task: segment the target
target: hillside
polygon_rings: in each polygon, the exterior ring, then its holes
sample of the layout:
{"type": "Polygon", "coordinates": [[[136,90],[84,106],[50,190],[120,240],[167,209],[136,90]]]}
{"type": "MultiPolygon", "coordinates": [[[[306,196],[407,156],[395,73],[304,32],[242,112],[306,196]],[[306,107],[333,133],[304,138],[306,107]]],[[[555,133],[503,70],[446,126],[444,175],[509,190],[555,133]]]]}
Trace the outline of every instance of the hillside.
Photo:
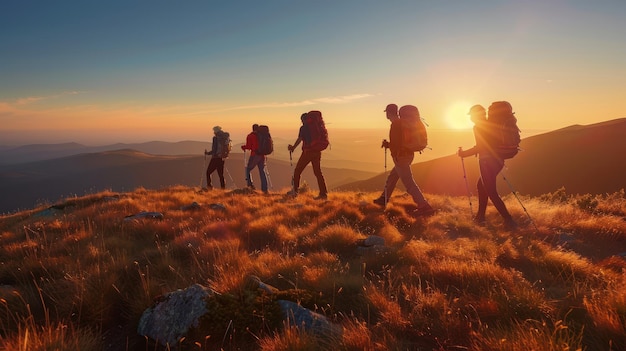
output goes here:
{"type": "MultiPolygon", "coordinates": [[[[120,150],[78,155],[55,159],[0,167],[0,213],[30,208],[39,203],[53,203],[62,198],[76,195],[80,196],[105,190],[120,191],[131,191],[138,187],[157,189],[177,185],[194,186],[198,188],[206,185],[205,171],[209,161],[202,156],[174,156],[146,154],[135,150],[124,149],[120,150]]],[[[287,191],[290,185],[296,158],[292,164],[269,157],[267,165],[273,191],[287,191]]],[[[331,189],[340,185],[373,176],[376,173],[347,169],[323,167],[323,171],[327,180],[327,184],[331,189]]],[[[246,185],[243,162],[243,154],[234,152],[226,162],[225,179],[229,189],[242,188],[246,185]]],[[[317,184],[310,165],[303,173],[302,180],[316,188],[317,184]]],[[[252,178],[256,185],[260,186],[258,169],[252,171],[252,178]]],[[[216,171],[213,175],[213,186],[220,186],[216,171]]]]}
{"type": "MultiPolygon", "coordinates": [[[[522,150],[515,158],[506,161],[504,175],[518,193],[536,196],[564,187],[567,193],[576,194],[596,194],[611,193],[626,187],[624,176],[626,172],[626,163],[622,162],[626,153],[626,143],[623,138],[626,133],[626,118],[582,126],[577,125],[522,139],[520,146],[522,150]]],[[[452,155],[420,163],[420,155],[417,153],[412,168],[415,179],[424,192],[431,193],[457,195],[467,195],[460,157],[452,155]]],[[[341,189],[349,190],[380,191],[384,183],[385,175],[381,174],[369,179],[342,186],[341,189]]],[[[464,160],[471,191],[476,194],[475,186],[478,176],[477,158],[469,157],[464,160]]],[[[499,192],[506,193],[511,191],[509,185],[499,176],[499,192]]],[[[388,166],[389,170],[393,167],[391,160],[388,166]]],[[[463,145],[466,149],[474,145],[463,145]]]]}
{"type": "Polygon", "coordinates": [[[402,194],[393,197],[386,211],[371,203],[378,193],[332,192],[327,201],[316,201],[311,191],[294,198],[275,193],[265,195],[240,190],[197,192],[194,188],[180,186],[159,190],[139,189],[125,193],[106,192],[66,200],[52,207],[41,207],[0,217],[0,350],[79,350],[83,351],[182,350],[454,350],[617,351],[626,349],[626,198],[622,192],[604,196],[568,196],[562,193],[524,198],[525,211],[512,196],[504,198],[513,216],[522,226],[515,232],[505,232],[497,212],[489,206],[486,226],[473,225],[465,197],[430,195],[430,202],[439,212],[428,218],[411,218],[412,201],[402,194]],[[145,312],[169,300],[169,293],[200,284],[218,293],[205,299],[206,316],[167,348],[154,339],[138,334],[138,324],[145,312]],[[314,312],[341,332],[332,335],[309,324],[296,325],[291,318],[275,312],[282,300],[314,312]],[[250,276],[267,285],[250,285],[250,276]]]}

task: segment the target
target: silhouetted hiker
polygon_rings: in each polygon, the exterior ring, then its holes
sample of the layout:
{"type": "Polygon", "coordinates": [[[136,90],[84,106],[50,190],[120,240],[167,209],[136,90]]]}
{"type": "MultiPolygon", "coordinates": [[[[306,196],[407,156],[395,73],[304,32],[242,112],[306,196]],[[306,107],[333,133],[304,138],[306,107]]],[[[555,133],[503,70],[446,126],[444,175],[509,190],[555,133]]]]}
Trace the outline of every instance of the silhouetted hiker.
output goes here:
{"type": "Polygon", "coordinates": [[[469,156],[478,155],[479,161],[480,178],[478,180],[477,185],[479,204],[478,212],[473,219],[476,224],[484,225],[488,198],[490,199],[500,214],[504,219],[505,228],[511,230],[516,228],[516,224],[507,209],[504,203],[497,192],[496,181],[497,176],[504,166],[504,161],[496,153],[493,146],[494,140],[488,124],[486,109],[480,105],[475,105],[470,108],[468,115],[474,124],[473,130],[475,138],[475,146],[467,150],[458,149],[458,156],[464,158],[469,156]]]}
{"type": "Polygon", "coordinates": [[[224,169],[225,159],[227,158],[230,151],[230,140],[229,133],[223,131],[220,126],[213,127],[214,135],[212,141],[212,147],[211,151],[205,151],[205,155],[209,155],[212,156],[206,172],[208,189],[212,189],[211,179],[211,175],[216,169],[220,180],[221,189],[225,189],[224,169]]]}
{"type": "Polygon", "coordinates": [[[425,216],[433,214],[434,210],[426,200],[416,183],[412,175],[411,164],[414,158],[414,152],[406,148],[403,144],[403,133],[401,121],[402,118],[419,118],[419,111],[415,106],[409,105],[401,107],[399,112],[396,104],[389,104],[384,111],[391,124],[389,134],[389,141],[383,140],[381,147],[389,148],[394,164],[394,166],[387,178],[383,192],[380,197],[374,200],[375,204],[385,207],[399,179],[400,179],[418,207],[413,214],[415,216],[425,216]]]}
{"type": "Polygon", "coordinates": [[[300,127],[298,137],[293,145],[288,145],[288,151],[293,152],[298,145],[302,142],[302,152],[294,170],[293,179],[293,188],[288,194],[294,197],[298,195],[301,174],[308,164],[312,164],[314,175],[316,176],[319,190],[319,195],[314,199],[323,200],[327,199],[328,192],[323,174],[321,168],[321,153],[328,145],[327,133],[323,135],[326,131],[321,120],[321,113],[318,111],[312,111],[301,115],[302,126],[300,127]],[[313,137],[312,133],[319,134],[319,137],[313,137]],[[321,126],[313,124],[315,123],[322,123],[321,126]],[[311,128],[316,128],[315,132],[311,128]]]}
{"type": "Polygon", "coordinates": [[[250,172],[256,167],[258,167],[261,184],[261,189],[264,193],[268,193],[267,178],[266,179],[265,168],[266,156],[258,153],[257,152],[259,145],[257,135],[259,124],[253,124],[251,133],[249,133],[246,139],[246,144],[241,147],[243,151],[247,150],[251,150],[246,169],[246,176],[247,186],[253,190],[255,189],[250,172]]]}

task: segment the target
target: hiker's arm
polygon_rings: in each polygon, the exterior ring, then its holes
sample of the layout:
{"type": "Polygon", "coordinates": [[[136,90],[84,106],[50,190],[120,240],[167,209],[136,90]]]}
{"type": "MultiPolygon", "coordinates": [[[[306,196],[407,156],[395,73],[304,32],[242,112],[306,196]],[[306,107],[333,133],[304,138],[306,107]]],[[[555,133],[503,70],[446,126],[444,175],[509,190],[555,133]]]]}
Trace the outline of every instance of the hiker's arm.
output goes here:
{"type": "Polygon", "coordinates": [[[300,143],[302,140],[302,138],[301,137],[297,137],[299,138],[295,141],[294,145],[288,145],[288,150],[290,151],[294,151],[300,143]]]}
{"type": "Polygon", "coordinates": [[[457,153],[459,157],[463,158],[475,155],[478,153],[478,147],[476,146],[473,147],[467,150],[464,150],[461,148],[460,147],[457,153]]]}

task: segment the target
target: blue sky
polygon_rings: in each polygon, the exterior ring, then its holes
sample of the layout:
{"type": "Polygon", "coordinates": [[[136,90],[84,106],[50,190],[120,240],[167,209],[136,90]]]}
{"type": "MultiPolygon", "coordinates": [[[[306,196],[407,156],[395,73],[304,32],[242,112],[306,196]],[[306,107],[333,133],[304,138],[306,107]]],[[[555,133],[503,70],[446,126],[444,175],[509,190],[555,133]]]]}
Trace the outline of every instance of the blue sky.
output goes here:
{"type": "Polygon", "coordinates": [[[416,104],[432,128],[468,128],[466,109],[477,102],[486,105],[495,100],[510,100],[524,129],[549,129],[626,117],[626,43],[626,2],[621,0],[583,1],[372,1],[82,1],[25,1],[2,1],[0,11],[0,144],[73,141],[90,142],[205,139],[214,124],[246,131],[252,123],[263,122],[276,129],[297,130],[301,112],[320,109],[333,128],[388,128],[382,111],[387,103],[416,104]]]}

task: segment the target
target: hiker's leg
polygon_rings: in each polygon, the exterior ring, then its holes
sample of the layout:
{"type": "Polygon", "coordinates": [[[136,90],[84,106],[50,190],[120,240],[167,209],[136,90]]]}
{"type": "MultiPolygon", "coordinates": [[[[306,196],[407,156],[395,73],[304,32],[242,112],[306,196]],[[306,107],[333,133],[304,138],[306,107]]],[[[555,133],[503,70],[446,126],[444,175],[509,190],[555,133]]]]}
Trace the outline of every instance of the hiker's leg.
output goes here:
{"type": "Polygon", "coordinates": [[[211,175],[217,168],[217,164],[215,160],[217,160],[215,158],[211,158],[206,172],[207,178],[207,186],[209,189],[212,188],[211,179],[211,175]]]}
{"type": "Polygon", "coordinates": [[[255,166],[254,160],[255,156],[250,156],[248,159],[248,161],[245,174],[246,176],[246,180],[248,188],[249,187],[253,186],[253,182],[252,181],[250,172],[255,166]]]}
{"type": "Polygon", "coordinates": [[[268,191],[268,184],[266,175],[265,170],[265,156],[258,156],[257,165],[259,170],[259,174],[261,183],[261,189],[264,193],[268,191]]]}
{"type": "Polygon", "coordinates": [[[385,191],[387,197],[385,201],[388,202],[389,198],[390,199],[393,192],[399,179],[399,175],[398,174],[395,165],[390,172],[385,182],[385,187],[382,192],[380,198],[383,199],[385,198],[385,191]]]}
{"type": "Polygon", "coordinates": [[[414,180],[410,166],[413,160],[414,156],[412,153],[407,155],[396,156],[394,159],[396,172],[397,172],[407,191],[412,197],[414,201],[419,207],[428,205],[428,203],[424,197],[421,191],[414,180]]]}
{"type": "Polygon", "coordinates": [[[317,151],[315,152],[311,152],[311,159],[314,175],[316,176],[318,185],[319,193],[320,196],[327,196],[327,189],[324,177],[321,168],[321,151],[317,151]]]}
{"type": "Polygon", "coordinates": [[[485,216],[487,205],[488,199],[488,195],[483,184],[482,178],[481,176],[478,180],[477,184],[478,198],[479,205],[478,206],[478,211],[476,215],[476,218],[481,220],[485,218],[485,216]]]}
{"type": "Polygon", "coordinates": [[[302,153],[297,163],[295,168],[293,177],[294,183],[294,191],[297,192],[299,188],[299,186],[301,174],[309,162],[310,162],[309,155],[308,151],[302,151],[302,153]]]}
{"type": "Polygon", "coordinates": [[[217,168],[217,172],[219,177],[221,189],[225,189],[224,167],[225,162],[223,159],[219,158],[215,159],[218,160],[217,168]]]}
{"type": "Polygon", "coordinates": [[[485,190],[489,198],[503,218],[510,219],[511,217],[504,203],[497,192],[496,177],[503,167],[503,163],[498,160],[490,158],[484,158],[479,161],[481,172],[481,176],[485,190]]]}

